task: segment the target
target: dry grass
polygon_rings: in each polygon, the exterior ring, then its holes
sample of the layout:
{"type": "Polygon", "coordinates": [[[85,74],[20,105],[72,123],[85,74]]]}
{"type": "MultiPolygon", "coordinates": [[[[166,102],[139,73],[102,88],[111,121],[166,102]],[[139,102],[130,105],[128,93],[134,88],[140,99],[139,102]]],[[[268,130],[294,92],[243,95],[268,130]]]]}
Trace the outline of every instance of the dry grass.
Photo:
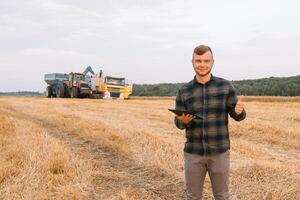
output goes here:
{"type": "MultiPolygon", "coordinates": [[[[114,101],[79,99],[11,98],[0,98],[0,152],[0,199],[137,199],[183,199],[184,193],[183,158],[184,133],[176,128],[173,123],[173,115],[166,110],[174,106],[174,98],[133,99],[124,101],[114,101]]],[[[232,121],[230,125],[232,146],[231,152],[231,199],[300,199],[299,185],[300,181],[300,148],[300,104],[299,98],[244,97],[247,111],[247,120],[240,123],[232,121]]],[[[213,199],[208,178],[205,187],[205,199],[213,199]]]]}
{"type": "Polygon", "coordinates": [[[92,166],[88,160],[81,159],[73,153],[69,151],[67,146],[63,143],[49,136],[46,130],[38,124],[16,115],[15,111],[8,103],[5,107],[1,101],[0,112],[1,110],[0,119],[1,151],[0,184],[0,199],[85,199],[88,195],[88,186],[92,180],[88,180],[92,166]],[[77,174],[79,169],[81,174],[77,174]]]}

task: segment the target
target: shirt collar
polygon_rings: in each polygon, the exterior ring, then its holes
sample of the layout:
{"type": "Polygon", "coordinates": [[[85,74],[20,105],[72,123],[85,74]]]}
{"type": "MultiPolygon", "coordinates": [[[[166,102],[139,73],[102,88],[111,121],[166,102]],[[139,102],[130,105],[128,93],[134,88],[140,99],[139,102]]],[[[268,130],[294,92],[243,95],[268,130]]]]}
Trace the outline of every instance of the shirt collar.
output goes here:
{"type": "MultiPolygon", "coordinates": [[[[195,75],[193,80],[192,81],[193,85],[196,84],[202,84],[198,82],[197,83],[196,75],[195,75]]],[[[214,78],[213,74],[211,74],[211,78],[210,79],[206,84],[212,81],[215,81],[215,76],[214,78]]]]}

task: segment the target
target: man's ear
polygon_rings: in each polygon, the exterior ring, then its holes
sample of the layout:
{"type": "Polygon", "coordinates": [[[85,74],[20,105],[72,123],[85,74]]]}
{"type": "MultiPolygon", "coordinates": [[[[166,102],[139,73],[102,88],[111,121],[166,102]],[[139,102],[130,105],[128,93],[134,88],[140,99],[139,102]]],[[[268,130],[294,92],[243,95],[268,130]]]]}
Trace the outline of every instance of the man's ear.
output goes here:
{"type": "Polygon", "coordinates": [[[192,56],[191,62],[193,65],[194,56],[194,52],[192,56]]]}

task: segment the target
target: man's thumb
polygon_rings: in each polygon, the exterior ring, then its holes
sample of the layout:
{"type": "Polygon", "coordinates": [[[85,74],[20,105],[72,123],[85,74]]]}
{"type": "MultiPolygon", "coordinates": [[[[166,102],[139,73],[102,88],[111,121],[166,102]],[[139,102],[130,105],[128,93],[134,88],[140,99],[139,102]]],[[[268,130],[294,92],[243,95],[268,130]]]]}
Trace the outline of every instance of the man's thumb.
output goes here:
{"type": "Polygon", "coordinates": [[[238,101],[241,103],[243,99],[243,96],[238,96],[238,101]]]}

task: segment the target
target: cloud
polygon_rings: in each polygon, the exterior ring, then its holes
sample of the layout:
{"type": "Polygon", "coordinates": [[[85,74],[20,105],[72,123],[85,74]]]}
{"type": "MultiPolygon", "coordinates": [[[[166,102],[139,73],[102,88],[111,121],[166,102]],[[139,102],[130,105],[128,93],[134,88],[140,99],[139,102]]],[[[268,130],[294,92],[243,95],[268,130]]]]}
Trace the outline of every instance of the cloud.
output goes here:
{"type": "MultiPolygon", "coordinates": [[[[25,81],[28,88],[44,90],[44,84],[42,78],[44,73],[57,72],[81,71],[88,65],[95,66],[97,72],[99,67],[108,73],[118,73],[126,76],[137,83],[178,82],[188,81],[193,75],[190,59],[194,46],[203,43],[212,46],[216,59],[215,74],[230,79],[237,79],[251,75],[244,72],[250,69],[252,78],[266,76],[280,75],[284,76],[299,73],[299,58],[298,54],[300,46],[300,30],[296,25],[300,19],[300,15],[297,9],[299,5],[298,1],[288,0],[284,2],[277,0],[269,0],[239,1],[235,0],[223,1],[195,1],[188,1],[172,0],[162,1],[154,0],[150,2],[131,0],[102,1],[56,0],[0,1],[0,60],[1,64],[0,73],[18,74],[23,73],[27,76],[19,76],[20,80],[25,81]],[[282,67],[286,70],[279,72],[282,67]]],[[[10,76],[0,79],[0,91],[26,87],[15,83],[10,76]]]]}

